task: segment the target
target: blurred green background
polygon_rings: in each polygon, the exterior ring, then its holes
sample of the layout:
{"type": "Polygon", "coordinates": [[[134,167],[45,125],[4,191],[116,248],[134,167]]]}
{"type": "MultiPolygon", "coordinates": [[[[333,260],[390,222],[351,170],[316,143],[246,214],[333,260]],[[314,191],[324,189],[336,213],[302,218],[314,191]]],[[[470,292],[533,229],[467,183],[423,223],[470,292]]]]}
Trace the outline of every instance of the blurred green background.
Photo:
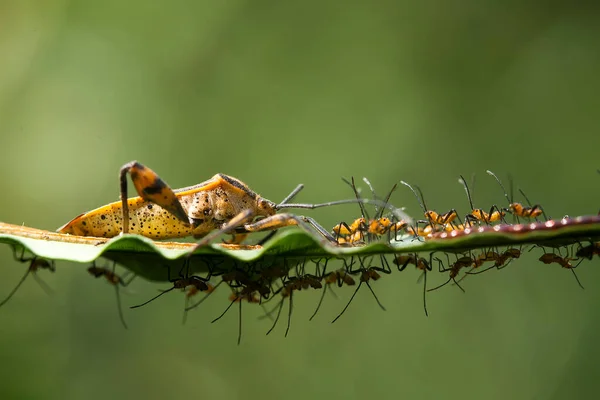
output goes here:
{"type": "MultiPolygon", "coordinates": [[[[25,1],[0,2],[0,172],[3,194],[0,198],[0,221],[53,230],[78,214],[118,199],[117,171],[123,163],[136,159],[154,169],[173,187],[192,185],[221,172],[240,178],[268,199],[281,200],[298,182],[307,185],[298,200],[313,202],[352,197],[340,177],[367,176],[382,193],[401,179],[422,186],[430,209],[469,208],[457,175],[476,173],[475,205],[505,204],[499,188],[484,172],[489,168],[503,177],[510,171],[533,202],[541,202],[552,216],[594,214],[600,206],[599,148],[600,30],[598,8],[591,2],[427,1],[423,2],[247,1],[25,1]]],[[[125,332],[118,320],[113,288],[89,276],[83,265],[59,263],[57,274],[39,274],[56,292],[49,298],[31,278],[0,312],[0,398],[44,399],[169,398],[389,398],[592,398],[600,388],[597,372],[600,287],[597,260],[577,270],[586,290],[582,291],[568,271],[536,262],[537,251],[507,268],[465,280],[466,295],[449,286],[428,295],[429,318],[424,317],[417,271],[391,274],[373,285],[388,312],[381,311],[365,288],[338,323],[330,324],[349,298],[352,290],[338,291],[339,299],[328,296],[316,320],[308,321],[321,293],[312,291],[295,296],[291,333],[284,340],[285,316],[271,336],[259,307],[245,305],[242,345],[237,347],[237,308],[213,325],[209,322],[227,306],[227,291],[220,291],[181,325],[183,295],[175,293],[139,310],[125,310],[130,329],[125,332]]],[[[9,246],[0,246],[0,297],[10,292],[25,269],[12,260],[9,246]]],[[[327,227],[357,216],[356,205],[309,212],[327,227]]],[[[158,287],[138,280],[122,297],[126,308],[155,294],[158,287]]],[[[392,201],[414,215],[420,211],[410,192],[400,187],[392,201]]],[[[446,276],[430,276],[430,285],[444,281],[446,276]]]]}

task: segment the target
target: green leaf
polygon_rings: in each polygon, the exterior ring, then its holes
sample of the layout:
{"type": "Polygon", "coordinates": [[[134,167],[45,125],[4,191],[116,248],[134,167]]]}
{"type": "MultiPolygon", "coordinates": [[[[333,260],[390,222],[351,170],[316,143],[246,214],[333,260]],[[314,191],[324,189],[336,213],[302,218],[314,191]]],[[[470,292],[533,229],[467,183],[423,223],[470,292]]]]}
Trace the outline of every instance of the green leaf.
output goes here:
{"type": "MultiPolygon", "coordinates": [[[[431,238],[418,240],[409,235],[389,242],[376,242],[368,245],[352,247],[334,246],[323,242],[321,238],[297,229],[291,228],[280,232],[264,246],[231,246],[215,244],[195,250],[189,262],[189,272],[207,272],[214,267],[224,270],[260,265],[264,268],[279,266],[288,268],[305,259],[338,258],[384,254],[394,254],[443,252],[458,253],[475,249],[484,249],[492,247],[532,245],[557,247],[579,242],[597,240],[600,236],[600,216],[585,216],[555,221],[518,225],[498,225],[435,235],[431,238]]],[[[186,257],[193,247],[193,243],[157,242],[138,235],[126,235],[109,239],[72,236],[4,223],[0,223],[0,242],[8,244],[19,251],[23,248],[36,256],[51,260],[66,260],[88,265],[102,257],[114,261],[143,278],[153,281],[165,281],[169,278],[165,272],[167,266],[174,270],[180,270],[186,261],[186,257]]]]}

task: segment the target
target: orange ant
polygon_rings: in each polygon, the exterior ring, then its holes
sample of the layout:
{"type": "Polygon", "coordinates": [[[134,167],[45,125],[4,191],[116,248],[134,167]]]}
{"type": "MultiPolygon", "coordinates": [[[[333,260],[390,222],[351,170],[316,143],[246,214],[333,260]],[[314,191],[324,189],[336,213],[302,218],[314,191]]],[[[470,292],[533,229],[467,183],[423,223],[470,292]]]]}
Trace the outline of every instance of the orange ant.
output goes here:
{"type": "Polygon", "coordinates": [[[350,263],[346,268],[347,273],[353,274],[360,273],[359,284],[347,304],[337,317],[331,322],[334,323],[339,319],[347,309],[362,285],[363,283],[367,285],[377,303],[382,310],[386,311],[385,307],[381,303],[369,283],[369,281],[376,281],[380,279],[381,275],[377,271],[387,274],[391,273],[392,270],[374,266],[365,267],[362,258],[358,257],[360,265],[358,269],[353,271],[351,268],[354,263],[354,257],[352,257],[350,263]]]}
{"type": "Polygon", "coordinates": [[[428,316],[428,312],[426,303],[427,281],[427,272],[432,270],[431,263],[431,259],[433,252],[430,256],[430,260],[429,263],[426,259],[418,257],[416,253],[409,255],[396,255],[393,261],[393,263],[397,265],[398,271],[402,271],[410,264],[414,264],[417,269],[422,271],[422,274],[419,280],[424,276],[423,297],[423,303],[424,307],[425,315],[428,316]]]}
{"type": "Polygon", "coordinates": [[[120,320],[124,328],[129,329],[125,321],[122,309],[120,297],[120,293],[119,286],[125,287],[129,285],[137,275],[133,275],[133,277],[126,282],[118,275],[115,273],[116,263],[114,261],[112,269],[110,269],[103,267],[97,267],[94,262],[88,269],[89,273],[96,278],[105,277],[108,283],[114,286],[116,294],[117,304],[119,315],[120,320]]]}
{"type": "MultiPolygon", "coordinates": [[[[473,204],[471,195],[468,187],[466,181],[462,175],[460,175],[459,184],[460,182],[463,186],[467,195],[471,209],[471,212],[465,218],[465,223],[469,223],[469,226],[472,221],[478,221],[483,222],[488,225],[494,222],[502,220],[505,215],[495,204],[490,209],[488,213],[481,209],[475,209],[473,204]]],[[[472,182],[472,187],[474,187],[474,176],[472,182]]]]}
{"type": "Polygon", "coordinates": [[[582,258],[577,264],[573,266],[570,262],[579,259],[577,258],[563,257],[557,254],[553,253],[545,253],[538,259],[545,264],[557,263],[563,268],[570,270],[573,274],[577,282],[582,289],[584,288],[576,274],[574,269],[578,267],[583,260],[582,258]]]}
{"type": "Polygon", "coordinates": [[[18,258],[16,247],[13,247],[13,258],[19,262],[31,262],[24,275],[15,287],[4,300],[0,303],[0,307],[8,302],[27,278],[27,276],[31,273],[34,278],[47,294],[51,294],[52,291],[45,282],[42,281],[37,275],[37,270],[46,269],[52,272],[55,272],[55,264],[53,260],[51,261],[35,256],[31,258],[24,258],[25,250],[23,246],[21,254],[18,258]]]}
{"type": "MultiPolygon", "coordinates": [[[[84,236],[114,237],[122,233],[134,233],[157,239],[164,239],[191,236],[201,239],[192,251],[209,243],[222,234],[242,234],[269,230],[273,231],[291,225],[296,225],[312,235],[317,231],[322,237],[323,243],[336,244],[336,240],[312,218],[285,213],[277,214],[281,209],[312,209],[342,204],[355,203],[357,200],[342,200],[316,204],[288,203],[303,189],[303,185],[298,185],[279,205],[260,196],[238,179],[222,174],[217,174],[210,179],[194,186],[173,190],[152,170],[137,162],[133,161],[124,165],[119,174],[121,201],[110,204],[81,215],[59,228],[58,232],[84,236]],[[127,199],[127,176],[129,172],[139,197],[127,199]]],[[[363,199],[363,203],[374,203],[369,200],[363,199]]],[[[235,237],[239,240],[244,239],[242,235],[235,237]]],[[[392,211],[396,211],[393,207],[389,206],[392,211]]]]}
{"type": "Polygon", "coordinates": [[[537,216],[543,215],[546,220],[548,219],[541,205],[537,204],[532,206],[531,203],[523,191],[519,187],[519,191],[528,203],[528,206],[524,206],[520,203],[513,202],[513,191],[512,193],[513,184],[512,180],[509,174],[509,179],[511,192],[510,199],[505,188],[500,180],[494,173],[489,170],[485,171],[490,175],[495,178],[495,179],[501,187],[507,200],[509,204],[508,208],[503,210],[511,212],[515,216],[519,222],[518,217],[528,218],[526,219],[534,218],[537,220],[537,216]]]}
{"type": "Polygon", "coordinates": [[[421,222],[428,222],[431,226],[438,225],[443,228],[447,225],[453,226],[452,222],[456,219],[458,219],[459,223],[462,224],[458,215],[457,211],[453,209],[444,214],[438,214],[437,212],[427,209],[424,199],[423,193],[419,187],[415,185],[416,191],[411,185],[404,181],[399,182],[408,187],[413,193],[422,208],[424,212],[424,216],[428,219],[421,222]]]}
{"type": "Polygon", "coordinates": [[[180,271],[178,279],[171,279],[170,268],[171,267],[167,266],[168,274],[168,280],[174,285],[170,288],[162,291],[157,295],[145,302],[138,305],[132,306],[129,308],[133,309],[141,307],[155,300],[165,294],[175,289],[185,289],[190,286],[194,286],[199,292],[209,291],[210,289],[207,283],[210,278],[203,278],[195,275],[189,276],[186,274],[185,278],[182,272],[185,267],[189,272],[189,263],[186,262],[180,271]]]}
{"type": "MultiPolygon", "coordinates": [[[[408,225],[404,219],[395,223],[387,217],[383,217],[384,208],[388,205],[389,200],[397,185],[394,185],[386,197],[382,207],[380,209],[376,208],[376,218],[370,219],[364,206],[363,201],[355,184],[353,176],[351,182],[342,177],[344,182],[351,186],[355,194],[356,200],[359,204],[361,211],[361,217],[357,219],[350,225],[342,221],[332,229],[339,244],[355,244],[363,241],[365,233],[370,243],[374,238],[382,236],[394,230],[397,238],[397,232],[403,229],[408,225]]],[[[372,193],[374,203],[378,201],[376,194],[370,182],[366,177],[362,179],[369,187],[372,193]]]]}

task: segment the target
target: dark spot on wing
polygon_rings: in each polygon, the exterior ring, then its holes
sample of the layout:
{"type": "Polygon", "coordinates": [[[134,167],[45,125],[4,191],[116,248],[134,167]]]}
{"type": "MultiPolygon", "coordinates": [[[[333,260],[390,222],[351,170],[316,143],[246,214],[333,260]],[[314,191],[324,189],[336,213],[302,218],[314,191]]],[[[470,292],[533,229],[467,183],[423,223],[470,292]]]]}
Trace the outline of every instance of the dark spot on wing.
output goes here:
{"type": "Polygon", "coordinates": [[[161,193],[161,191],[167,187],[166,183],[161,179],[157,178],[153,183],[152,185],[148,186],[143,189],[143,192],[148,195],[152,195],[161,193]]]}

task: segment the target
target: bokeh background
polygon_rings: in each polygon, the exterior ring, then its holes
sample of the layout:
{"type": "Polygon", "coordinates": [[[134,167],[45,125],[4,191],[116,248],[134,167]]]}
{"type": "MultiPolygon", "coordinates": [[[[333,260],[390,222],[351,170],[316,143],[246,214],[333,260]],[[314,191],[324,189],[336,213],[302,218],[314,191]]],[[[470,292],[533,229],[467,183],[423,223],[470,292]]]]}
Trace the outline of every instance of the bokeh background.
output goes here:
{"type": "MultiPolygon", "coordinates": [[[[353,196],[340,177],[368,177],[382,193],[401,179],[421,185],[430,208],[467,210],[468,205],[457,175],[476,173],[475,205],[505,204],[500,189],[484,172],[489,168],[504,177],[509,171],[534,202],[541,202],[552,216],[594,214],[600,207],[599,145],[600,29],[598,9],[593,2],[407,1],[338,2],[305,0],[301,2],[222,0],[153,2],[61,0],[49,1],[0,1],[0,221],[53,230],[77,215],[118,198],[117,169],[134,158],[156,170],[173,187],[192,185],[220,172],[239,177],[264,196],[277,202],[299,183],[307,185],[299,200],[317,202],[353,196]]],[[[209,324],[227,305],[225,290],[217,293],[182,326],[183,297],[175,293],[139,310],[125,310],[129,331],[119,324],[113,288],[89,277],[83,265],[60,262],[57,274],[40,274],[56,293],[48,297],[32,279],[0,311],[0,399],[209,398],[228,399],[385,398],[592,398],[598,391],[600,273],[596,262],[584,264],[577,272],[586,289],[581,291],[569,271],[537,262],[538,252],[533,252],[508,268],[465,280],[466,295],[449,286],[428,295],[429,318],[424,317],[417,271],[391,274],[373,285],[388,312],[381,311],[365,288],[338,323],[330,323],[348,301],[352,290],[338,291],[339,299],[328,296],[316,320],[308,321],[321,293],[302,293],[295,297],[291,333],[283,338],[285,318],[271,335],[258,307],[245,306],[242,345],[237,347],[237,309],[232,309],[219,323],[209,324]]],[[[0,296],[8,293],[22,276],[25,267],[13,261],[8,246],[0,246],[0,296]]],[[[354,218],[359,211],[352,205],[311,212],[325,227],[354,218]]],[[[144,301],[161,287],[138,281],[123,294],[124,307],[144,301]]],[[[414,215],[420,211],[411,193],[401,187],[391,201],[414,215]]]]}

